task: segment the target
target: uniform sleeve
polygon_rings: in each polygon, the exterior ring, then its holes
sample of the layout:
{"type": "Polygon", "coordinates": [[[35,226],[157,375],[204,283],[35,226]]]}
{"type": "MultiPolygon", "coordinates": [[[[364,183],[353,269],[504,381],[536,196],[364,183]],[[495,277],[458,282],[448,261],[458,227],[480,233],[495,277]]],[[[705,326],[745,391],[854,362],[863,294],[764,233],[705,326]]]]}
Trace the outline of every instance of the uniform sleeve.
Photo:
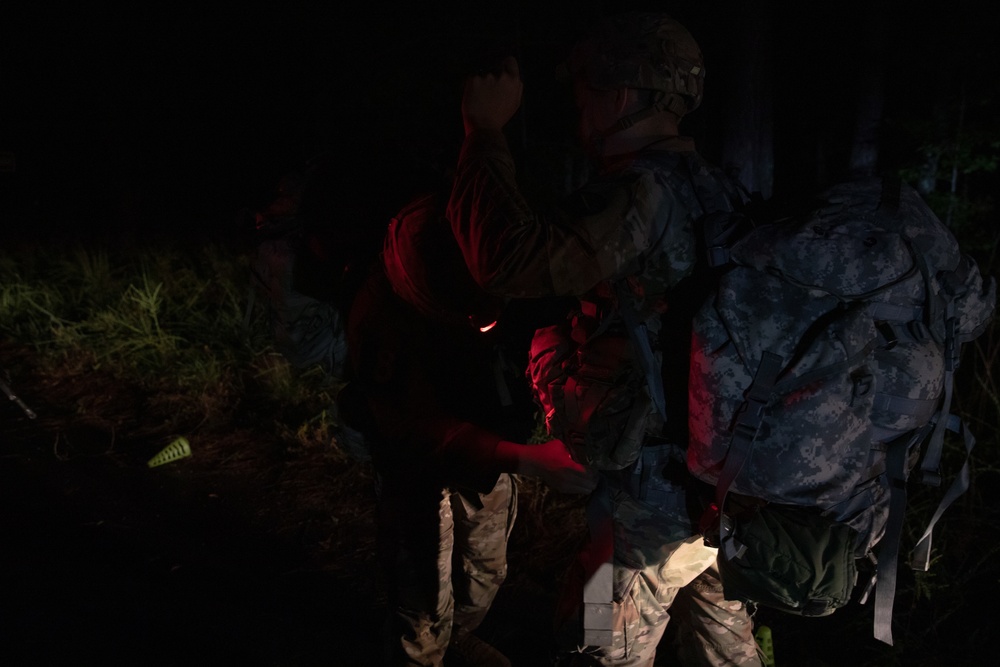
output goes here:
{"type": "Polygon", "coordinates": [[[652,173],[626,171],[611,179],[590,184],[559,209],[545,215],[531,209],[517,187],[514,163],[502,132],[479,130],[467,136],[460,155],[448,207],[448,217],[467,264],[476,281],[489,292],[509,297],[576,296],[584,294],[601,281],[639,271],[642,256],[654,239],[653,223],[676,209],[669,190],[658,186],[652,173]]]}

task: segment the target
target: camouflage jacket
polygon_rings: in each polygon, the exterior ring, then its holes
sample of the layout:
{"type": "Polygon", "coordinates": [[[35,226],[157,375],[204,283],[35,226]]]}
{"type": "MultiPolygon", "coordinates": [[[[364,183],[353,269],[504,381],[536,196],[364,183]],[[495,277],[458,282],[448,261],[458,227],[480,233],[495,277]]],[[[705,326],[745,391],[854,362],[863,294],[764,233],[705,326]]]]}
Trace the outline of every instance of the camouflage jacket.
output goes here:
{"type": "MultiPolygon", "coordinates": [[[[587,347],[594,347],[594,356],[607,357],[607,346],[589,338],[605,314],[616,309],[619,294],[630,294],[639,319],[645,322],[657,363],[665,365],[668,421],[682,428],[685,423],[689,318],[703,292],[694,273],[699,260],[698,222],[707,212],[730,211],[740,198],[733,183],[697,155],[692,139],[676,137],[656,143],[656,149],[619,157],[557,209],[544,214],[531,208],[518,189],[513,159],[501,132],[477,131],[467,136],[459,158],[447,215],[474,279],[489,292],[510,297],[574,296],[580,299],[579,311],[571,315],[572,337],[577,344],[587,342],[578,354],[587,357],[587,347]],[[622,281],[628,292],[617,291],[612,283],[622,281]],[[676,289],[686,278],[691,288],[676,289]],[[660,317],[669,307],[670,317],[660,317]]],[[[553,375],[544,369],[532,372],[536,389],[545,382],[539,376],[553,375]]],[[[660,431],[663,422],[651,421],[647,433],[660,431]]],[[[615,323],[605,335],[621,335],[622,328],[615,323]]],[[[560,362],[556,354],[542,364],[560,362]]]]}
{"type": "Polygon", "coordinates": [[[558,209],[547,214],[532,210],[518,189],[513,159],[502,133],[478,130],[465,138],[448,207],[448,216],[468,265],[478,283],[492,293],[512,297],[575,296],[599,303],[609,290],[601,283],[626,277],[641,314],[662,310],[661,298],[694,270],[696,259],[695,221],[704,213],[703,200],[738,197],[731,184],[698,156],[691,139],[680,137],[657,143],[657,149],[619,158],[573,195],[558,209]],[[719,184],[718,193],[697,192],[688,174],[696,169],[716,175],[719,184]]]}

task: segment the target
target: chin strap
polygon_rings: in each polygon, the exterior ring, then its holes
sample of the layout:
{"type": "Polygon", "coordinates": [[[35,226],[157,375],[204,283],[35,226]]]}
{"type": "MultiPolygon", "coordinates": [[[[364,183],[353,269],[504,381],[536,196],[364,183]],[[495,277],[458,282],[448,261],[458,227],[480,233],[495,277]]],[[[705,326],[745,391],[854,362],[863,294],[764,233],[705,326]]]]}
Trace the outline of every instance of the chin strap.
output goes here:
{"type": "Polygon", "coordinates": [[[605,139],[631,127],[637,123],[655,114],[663,112],[670,112],[680,119],[684,116],[687,110],[687,105],[682,97],[671,94],[660,98],[651,105],[623,117],[605,130],[593,132],[587,140],[594,155],[601,155],[605,139]]]}
{"type": "Polygon", "coordinates": [[[672,94],[662,96],[651,105],[623,117],[607,129],[597,133],[602,139],[627,129],[638,122],[655,114],[663,112],[669,112],[680,118],[687,112],[687,105],[681,96],[672,94]]]}

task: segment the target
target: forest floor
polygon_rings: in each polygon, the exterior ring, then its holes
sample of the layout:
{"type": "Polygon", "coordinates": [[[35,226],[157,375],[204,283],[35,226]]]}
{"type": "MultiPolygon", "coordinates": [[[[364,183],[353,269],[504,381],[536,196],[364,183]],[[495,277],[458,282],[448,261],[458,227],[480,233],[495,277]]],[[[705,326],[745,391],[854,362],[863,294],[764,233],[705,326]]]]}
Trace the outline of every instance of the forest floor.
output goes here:
{"type": "MultiPolygon", "coordinates": [[[[155,467],[146,464],[164,442],[148,435],[156,425],[143,424],[142,401],[131,388],[99,373],[58,383],[33,375],[29,349],[0,342],[0,368],[17,371],[9,384],[38,417],[32,420],[13,403],[0,402],[0,574],[0,665],[49,665],[93,663],[132,665],[377,665],[385,596],[377,572],[373,473],[368,463],[348,459],[334,447],[304,447],[293,451],[250,423],[227,432],[189,437],[191,456],[155,467]],[[78,404],[100,402],[102,420],[78,418],[78,404]]],[[[581,501],[528,485],[511,547],[511,575],[481,631],[520,665],[547,664],[548,631],[558,569],[566,565],[583,524],[581,501]],[[560,533],[532,546],[541,528],[533,503],[556,504],[575,516],[562,516],[558,524],[560,533]]]]}
{"type": "MultiPolygon", "coordinates": [[[[249,422],[225,432],[190,436],[191,456],[153,468],[145,463],[164,443],[150,436],[159,417],[144,411],[141,396],[113,378],[96,373],[56,382],[35,373],[29,349],[0,341],[0,367],[10,375],[9,383],[38,417],[30,420],[14,403],[0,402],[0,664],[7,665],[287,665],[376,666],[384,598],[377,573],[373,478],[369,464],[344,458],[334,447],[306,447],[292,451],[249,422]],[[103,421],[79,419],[79,405],[100,402],[103,421]]],[[[549,629],[560,578],[584,530],[581,502],[525,483],[509,552],[510,574],[479,634],[505,652],[517,667],[549,664],[549,629]]],[[[967,665],[976,647],[984,647],[989,633],[980,614],[956,615],[963,638],[927,638],[939,651],[891,651],[871,638],[871,606],[854,605],[825,619],[803,619],[759,610],[755,621],[772,627],[777,665],[967,665]],[[942,640],[964,649],[941,647],[942,640]]],[[[914,626],[924,617],[897,601],[904,622],[914,626]]],[[[656,664],[674,665],[667,634],[656,664]]],[[[997,581],[982,581],[976,591],[997,591],[997,581]]]]}

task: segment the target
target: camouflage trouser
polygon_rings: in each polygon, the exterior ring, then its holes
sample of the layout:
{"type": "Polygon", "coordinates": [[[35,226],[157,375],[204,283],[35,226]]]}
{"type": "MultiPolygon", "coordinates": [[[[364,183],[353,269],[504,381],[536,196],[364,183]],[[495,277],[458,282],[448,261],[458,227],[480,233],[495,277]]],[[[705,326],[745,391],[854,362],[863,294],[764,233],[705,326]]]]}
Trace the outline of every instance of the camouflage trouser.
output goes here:
{"type": "Polygon", "coordinates": [[[713,564],[686,587],[679,591],[671,608],[671,616],[678,625],[678,654],[684,666],[712,667],[734,665],[760,667],[762,660],[753,635],[752,621],[743,603],[724,599],[723,590],[717,565],[713,564]]]}
{"type": "Polygon", "coordinates": [[[382,545],[392,557],[387,564],[390,593],[386,663],[390,665],[440,666],[449,643],[476,629],[484,618],[506,575],[506,545],[516,514],[516,487],[512,476],[503,474],[489,494],[441,489],[423,494],[410,494],[398,497],[383,493],[383,540],[392,540],[382,545]]]}
{"type": "Polygon", "coordinates": [[[742,604],[725,601],[713,573],[718,550],[705,546],[700,535],[694,535],[683,502],[683,491],[677,490],[677,501],[660,503],[658,508],[637,500],[623,489],[610,488],[610,498],[614,556],[613,569],[612,644],[608,646],[582,646],[581,621],[579,606],[583,584],[597,559],[593,554],[602,547],[595,539],[591,541],[578,560],[575,570],[569,577],[557,618],[557,639],[563,652],[562,665],[651,666],[670,617],[669,611],[677,599],[683,610],[680,621],[691,626],[686,630],[691,641],[684,651],[685,665],[759,665],[749,617],[742,604]]]}

